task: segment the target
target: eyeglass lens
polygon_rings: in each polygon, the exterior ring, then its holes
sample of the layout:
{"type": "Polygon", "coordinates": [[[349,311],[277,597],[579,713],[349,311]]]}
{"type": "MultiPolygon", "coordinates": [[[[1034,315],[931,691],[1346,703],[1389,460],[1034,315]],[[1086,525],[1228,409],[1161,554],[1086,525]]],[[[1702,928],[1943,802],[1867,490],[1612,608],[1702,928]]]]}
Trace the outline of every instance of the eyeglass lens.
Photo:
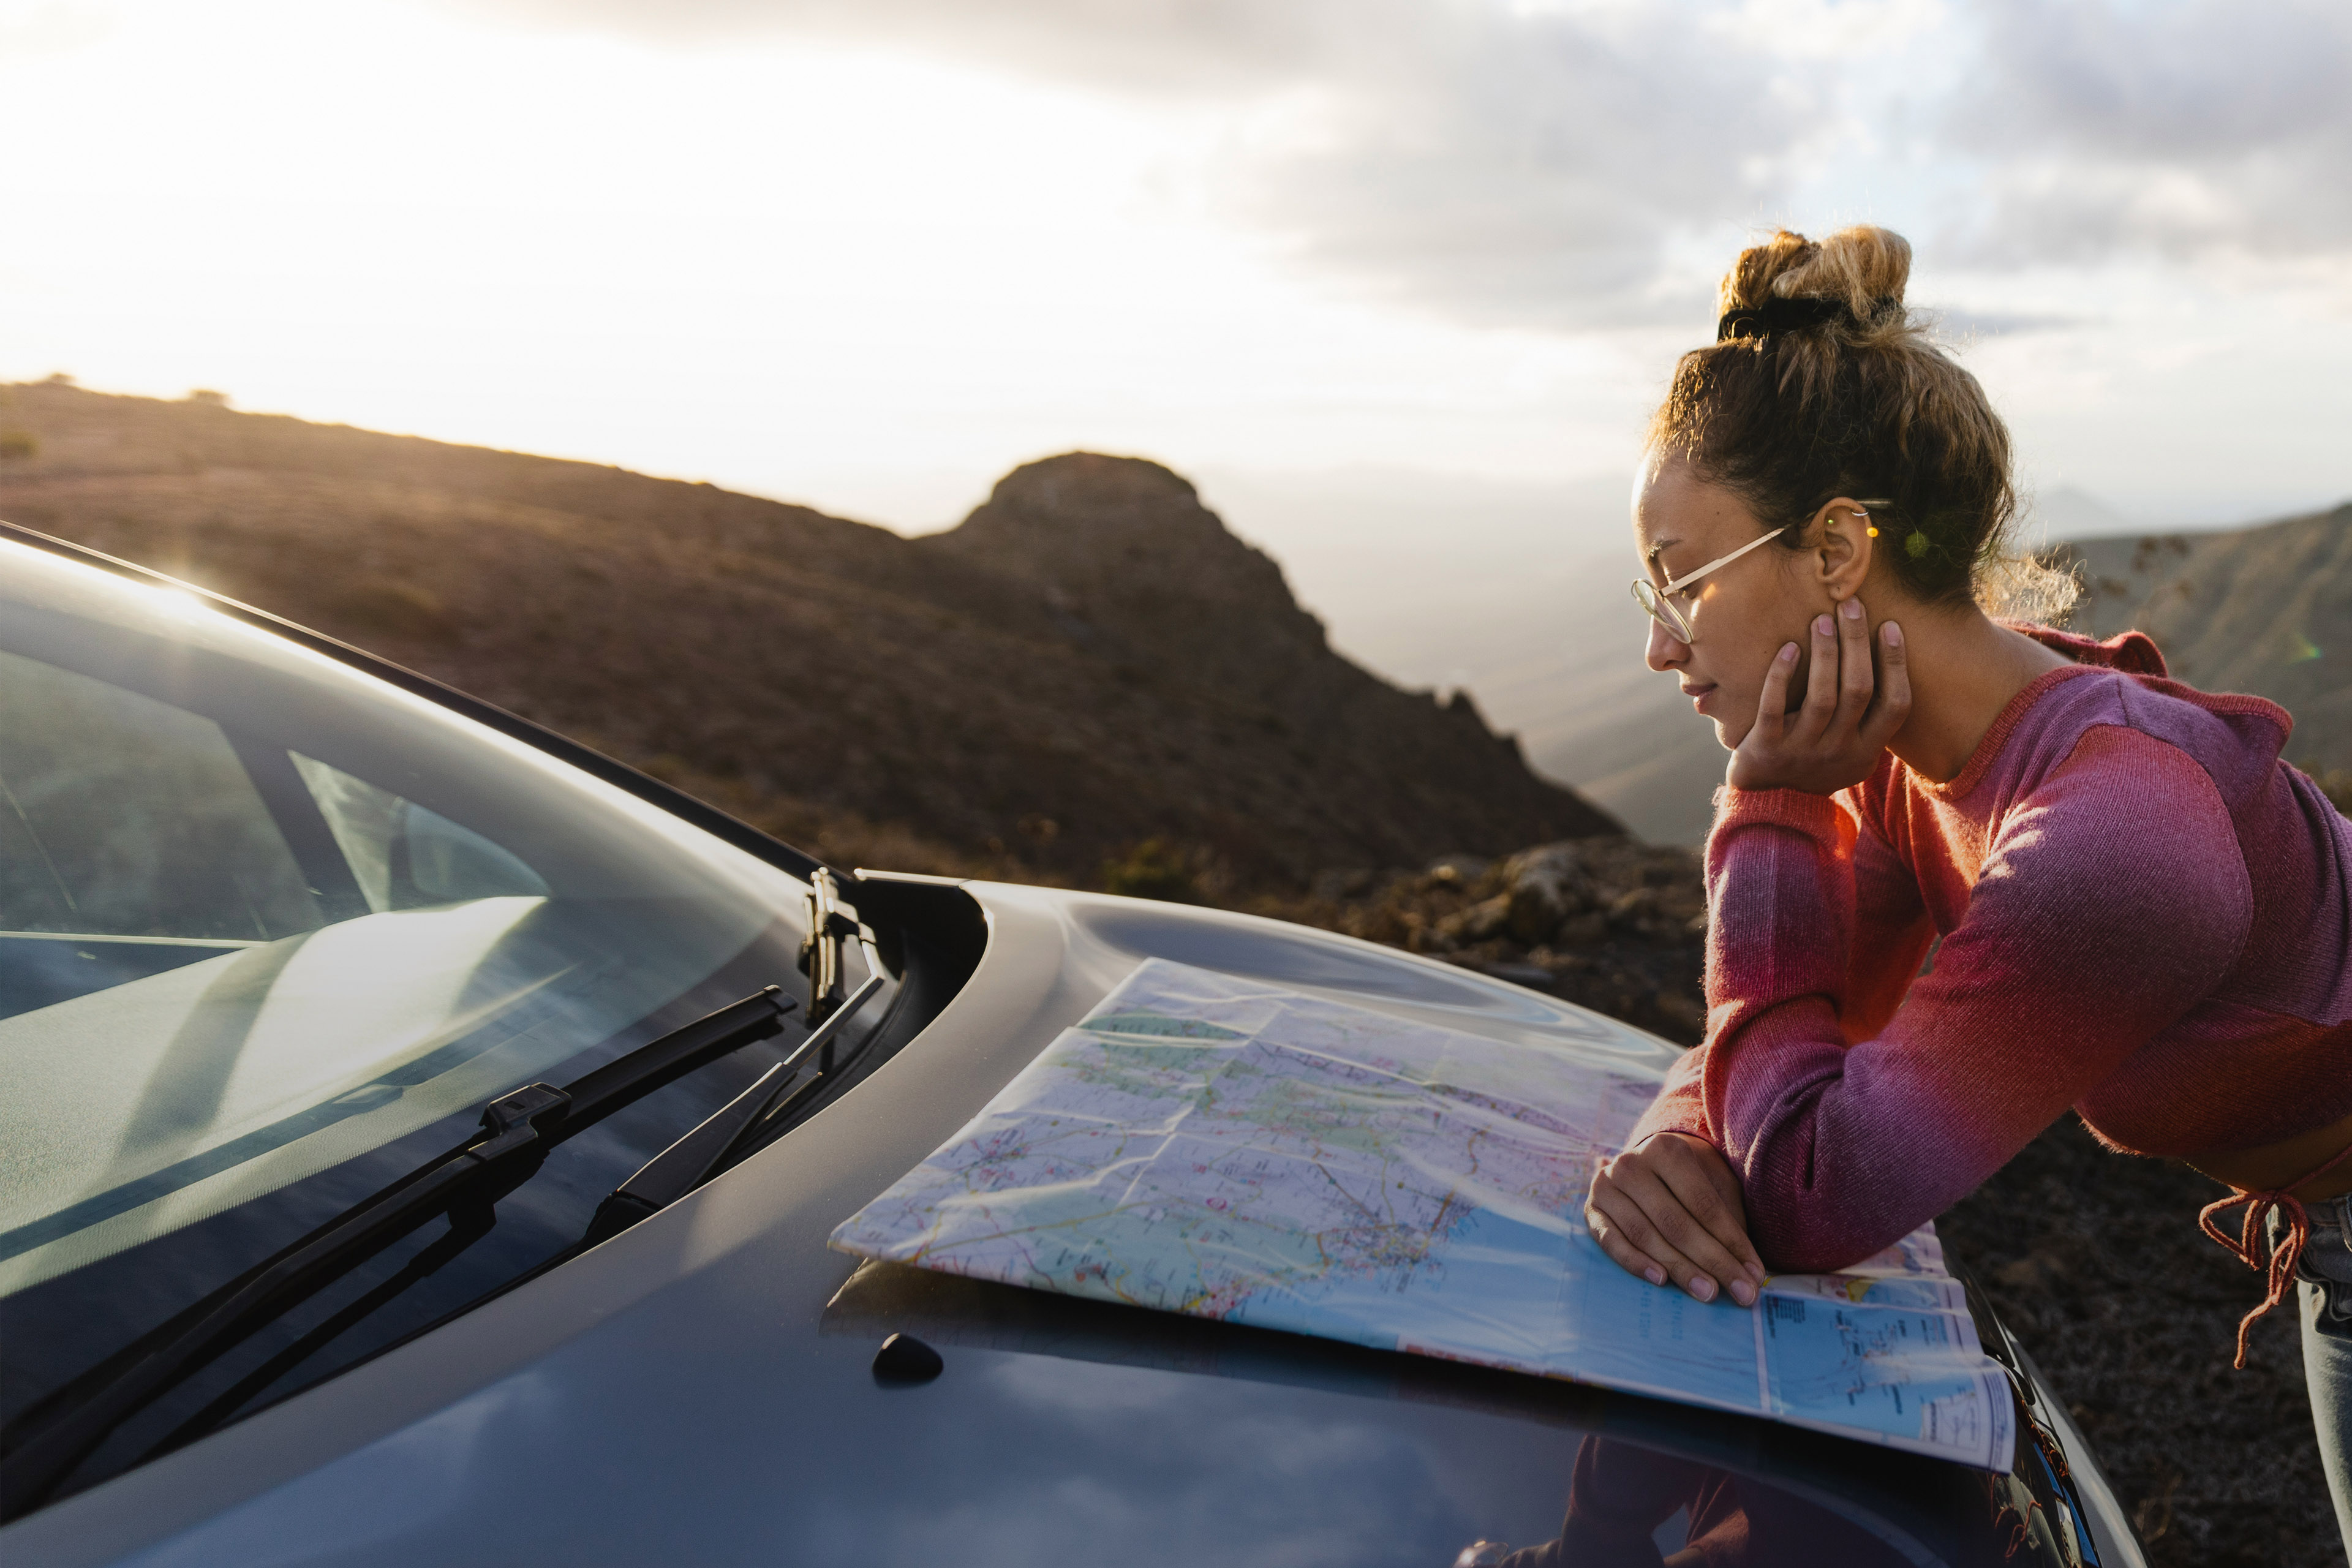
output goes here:
{"type": "Polygon", "coordinates": [[[1687,642],[1691,640],[1691,630],[1677,607],[1657,592],[1653,584],[1637,579],[1633,584],[1633,596],[1646,613],[1678,640],[1687,642]]]}

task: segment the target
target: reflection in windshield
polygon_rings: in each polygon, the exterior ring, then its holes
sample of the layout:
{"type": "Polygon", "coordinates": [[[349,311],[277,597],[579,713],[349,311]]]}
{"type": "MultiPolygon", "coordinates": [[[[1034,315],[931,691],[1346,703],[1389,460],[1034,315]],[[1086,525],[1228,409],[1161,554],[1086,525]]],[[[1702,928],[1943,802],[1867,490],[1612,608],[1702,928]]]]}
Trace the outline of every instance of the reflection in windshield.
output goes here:
{"type": "MultiPolygon", "coordinates": [[[[200,603],[45,553],[0,543],[0,1427],[13,1442],[77,1400],[78,1380],[203,1297],[472,1131],[484,1103],[536,1079],[566,1080],[750,991],[796,984],[804,886],[778,869],[541,751],[200,603]]],[[[289,1314],[122,1426],[62,1486],[74,1491],[332,1373],[570,1254],[604,1194],[790,1050],[793,1029],[680,1079],[573,1138],[467,1233],[427,1226],[289,1314]]]]}
{"type": "Polygon", "coordinates": [[[0,1117],[0,1296],[22,1289],[321,1171],[526,1081],[688,993],[799,904],[797,883],[624,795],[431,705],[193,604],[51,558],[32,556],[0,603],[0,1067],[11,1087],[0,1117]]]}

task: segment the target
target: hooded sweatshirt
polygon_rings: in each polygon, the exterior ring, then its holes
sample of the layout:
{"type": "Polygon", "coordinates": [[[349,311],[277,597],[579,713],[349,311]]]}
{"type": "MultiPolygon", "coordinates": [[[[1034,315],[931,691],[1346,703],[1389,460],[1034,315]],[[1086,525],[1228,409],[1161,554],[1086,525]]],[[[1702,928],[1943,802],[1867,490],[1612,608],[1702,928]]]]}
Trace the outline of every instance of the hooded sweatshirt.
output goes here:
{"type": "Polygon", "coordinates": [[[2352,1115],[2352,828],[2311,780],[2279,760],[2293,721],[2266,700],[2203,693],[2169,679],[2153,642],[2135,632],[2103,642],[2021,627],[2078,662],[2039,677],[2006,705],[1956,779],[1938,785],[1888,753],[1867,780],[1835,795],[1723,788],[1707,846],[1706,1039],[1679,1060],[1632,1141],[1675,1130],[1709,1141],[1740,1172],[1753,1240],[1773,1268],[1816,1271],[1847,1266],[1892,1243],[1976,1188],[2071,1106],[2103,1141],[2124,1152],[2176,1157],[2273,1143],[2352,1115]]]}

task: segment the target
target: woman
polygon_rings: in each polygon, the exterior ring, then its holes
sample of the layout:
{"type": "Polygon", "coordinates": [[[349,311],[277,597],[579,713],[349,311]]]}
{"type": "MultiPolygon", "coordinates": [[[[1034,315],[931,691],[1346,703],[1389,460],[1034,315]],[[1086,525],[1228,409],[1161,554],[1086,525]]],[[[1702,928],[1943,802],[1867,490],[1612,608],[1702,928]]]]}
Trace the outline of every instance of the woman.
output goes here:
{"type": "Polygon", "coordinates": [[[1674,673],[1731,755],[1708,845],[1708,1029],[1589,1193],[1587,1221],[1612,1258],[1654,1282],[1751,1305],[1766,1269],[1832,1270],[1876,1252],[1972,1191],[2069,1108],[2115,1149],[2185,1159],[2238,1191],[2201,1218],[2209,1233],[2271,1275],[2264,1312],[2299,1279],[2306,1375],[2339,1524],[2352,1524],[2352,826],[2279,753],[2292,721],[2267,700],[2206,694],[2168,679],[2155,645],[2135,632],[2101,643],[1990,616],[1981,605],[2036,584],[2037,569],[2000,554],[2013,507],[2008,435],[1976,381],[1931,343],[1903,309],[1909,246],[1887,230],[1858,226],[1815,244],[1788,232],[1745,252],[1723,283],[1717,342],[1683,356],[1654,426],[1633,513],[1653,669],[1674,673]],[[2214,1209],[2248,1206],[2240,1239],[2212,1226],[2214,1209]]]}

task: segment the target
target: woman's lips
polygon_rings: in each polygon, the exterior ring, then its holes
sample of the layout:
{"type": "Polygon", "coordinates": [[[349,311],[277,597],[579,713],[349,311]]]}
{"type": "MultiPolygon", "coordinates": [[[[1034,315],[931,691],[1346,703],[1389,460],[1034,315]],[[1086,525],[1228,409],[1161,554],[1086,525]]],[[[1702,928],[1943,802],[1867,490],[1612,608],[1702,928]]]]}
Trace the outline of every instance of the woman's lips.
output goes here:
{"type": "Polygon", "coordinates": [[[1682,687],[1683,693],[1692,699],[1696,711],[1703,716],[1706,712],[1708,700],[1718,688],[1715,684],[1682,687]]]}

